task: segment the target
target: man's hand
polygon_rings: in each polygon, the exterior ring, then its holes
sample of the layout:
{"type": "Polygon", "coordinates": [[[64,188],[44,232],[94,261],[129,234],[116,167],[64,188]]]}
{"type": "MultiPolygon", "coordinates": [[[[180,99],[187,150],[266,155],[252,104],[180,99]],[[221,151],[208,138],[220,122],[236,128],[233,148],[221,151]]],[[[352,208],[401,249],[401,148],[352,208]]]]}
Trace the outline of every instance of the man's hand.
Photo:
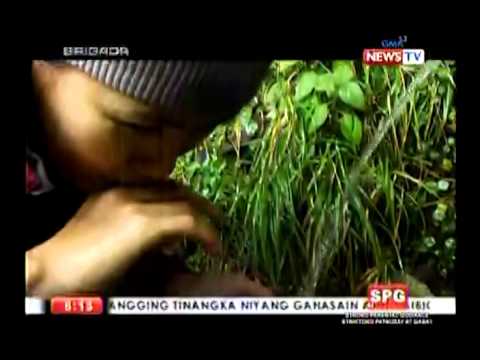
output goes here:
{"type": "Polygon", "coordinates": [[[198,241],[212,254],[220,251],[217,232],[210,220],[218,216],[217,212],[208,201],[190,192],[182,186],[170,184],[162,189],[130,188],[117,188],[90,196],[77,213],[60,232],[44,243],[26,252],[27,268],[27,294],[48,297],[59,294],[80,293],[100,291],[122,275],[130,265],[146,251],[156,246],[171,246],[172,239],[183,239],[183,235],[198,241]]]}

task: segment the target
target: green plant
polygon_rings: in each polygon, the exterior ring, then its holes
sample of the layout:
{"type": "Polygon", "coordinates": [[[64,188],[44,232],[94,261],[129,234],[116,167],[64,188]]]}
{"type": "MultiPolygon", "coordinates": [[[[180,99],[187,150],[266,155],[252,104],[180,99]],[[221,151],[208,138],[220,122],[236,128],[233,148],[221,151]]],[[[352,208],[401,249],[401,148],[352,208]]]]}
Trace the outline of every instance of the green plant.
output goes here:
{"type": "Polygon", "coordinates": [[[456,115],[453,103],[455,64],[450,62],[432,62],[423,67],[367,67],[356,61],[275,61],[256,97],[229,123],[218,127],[201,146],[179,159],[174,175],[211,200],[224,211],[226,217],[222,237],[228,256],[222,259],[210,259],[200,251],[192,257],[195,270],[218,271],[244,270],[262,274],[268,284],[289,294],[317,295],[346,295],[362,293],[368,283],[378,280],[387,281],[402,275],[413,283],[416,270],[422,264],[431,263],[443,279],[449,279],[454,270],[455,252],[455,143],[456,115]]]}

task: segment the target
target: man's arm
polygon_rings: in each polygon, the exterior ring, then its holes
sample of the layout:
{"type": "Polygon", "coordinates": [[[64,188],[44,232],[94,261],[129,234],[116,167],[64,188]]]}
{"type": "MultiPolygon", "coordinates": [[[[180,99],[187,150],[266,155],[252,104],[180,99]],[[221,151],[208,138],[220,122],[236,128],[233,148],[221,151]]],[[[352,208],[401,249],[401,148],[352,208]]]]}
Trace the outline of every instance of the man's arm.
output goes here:
{"type": "Polygon", "coordinates": [[[139,188],[118,188],[90,196],[67,225],[47,241],[26,252],[26,278],[27,294],[44,297],[75,292],[102,292],[118,279],[145,254],[181,235],[188,235],[190,239],[198,241],[203,244],[207,251],[214,253],[220,251],[217,232],[210,222],[205,219],[208,209],[201,209],[197,199],[191,199],[184,191],[177,194],[171,189],[166,193],[159,190],[139,188]]]}

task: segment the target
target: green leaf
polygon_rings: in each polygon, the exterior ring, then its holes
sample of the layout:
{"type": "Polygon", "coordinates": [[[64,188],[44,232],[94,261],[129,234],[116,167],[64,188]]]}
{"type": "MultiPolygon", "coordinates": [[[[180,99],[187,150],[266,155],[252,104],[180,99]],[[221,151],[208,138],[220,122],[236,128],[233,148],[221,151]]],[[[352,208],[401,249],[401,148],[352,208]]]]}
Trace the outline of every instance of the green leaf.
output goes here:
{"type": "Polygon", "coordinates": [[[438,181],[438,185],[437,185],[439,190],[443,191],[447,191],[449,187],[449,182],[445,180],[444,181],[443,179],[438,181]]]}
{"type": "Polygon", "coordinates": [[[441,84],[438,88],[438,94],[442,96],[446,93],[446,87],[442,85],[441,84]]]}
{"type": "Polygon", "coordinates": [[[326,91],[328,96],[330,96],[334,93],[335,89],[335,84],[334,79],[332,74],[323,74],[317,76],[317,80],[315,85],[315,89],[318,91],[326,91]]]}
{"type": "Polygon", "coordinates": [[[240,115],[240,119],[241,125],[242,127],[249,136],[253,135],[257,130],[258,129],[258,125],[254,119],[252,117],[252,109],[250,106],[246,106],[241,110],[240,115]]]}
{"type": "Polygon", "coordinates": [[[340,121],[341,121],[340,127],[342,135],[351,143],[356,146],[360,145],[362,137],[362,124],[357,115],[353,114],[344,114],[340,121]]]}
{"type": "Polygon", "coordinates": [[[282,85],[280,82],[276,82],[273,86],[271,86],[267,93],[265,97],[265,100],[267,104],[275,106],[279,100],[282,96],[283,92],[282,85]]]}
{"type": "Polygon", "coordinates": [[[321,103],[318,97],[319,96],[310,96],[304,100],[307,105],[308,108],[311,109],[311,110],[313,114],[314,109],[321,105],[321,103]]]}
{"type": "Polygon", "coordinates": [[[436,243],[435,238],[433,236],[429,236],[425,238],[424,239],[424,245],[428,248],[432,248],[436,243]]]}
{"type": "Polygon", "coordinates": [[[353,81],[346,83],[340,88],[339,92],[339,96],[342,101],[356,109],[361,110],[365,110],[365,98],[363,92],[358,83],[353,81]]]}
{"type": "Polygon", "coordinates": [[[453,166],[453,164],[451,160],[449,159],[443,159],[442,164],[442,169],[448,172],[452,170],[453,166]]]}
{"type": "Polygon", "coordinates": [[[309,134],[315,133],[325,122],[328,116],[328,105],[326,104],[321,104],[315,108],[314,112],[309,124],[308,131],[309,134]]]}
{"type": "Polygon", "coordinates": [[[275,108],[272,109],[272,110],[267,113],[266,117],[267,119],[274,120],[277,116],[277,112],[275,108]]]}
{"type": "Polygon", "coordinates": [[[442,203],[438,203],[437,207],[433,214],[433,219],[438,222],[442,222],[445,218],[446,217],[447,205],[442,203]]]}
{"type": "Polygon", "coordinates": [[[426,190],[434,195],[438,194],[437,193],[437,182],[433,181],[428,181],[426,182],[425,182],[424,186],[426,190]]]}
{"type": "Polygon", "coordinates": [[[279,61],[277,62],[278,66],[280,72],[285,72],[294,65],[300,62],[299,60],[282,60],[284,61],[279,61]]]}
{"type": "Polygon", "coordinates": [[[250,106],[246,106],[241,110],[240,115],[240,119],[242,124],[244,124],[250,120],[252,116],[252,107],[250,106]]]}
{"type": "Polygon", "coordinates": [[[334,61],[333,64],[333,76],[335,83],[337,86],[341,86],[352,79],[354,76],[354,70],[353,65],[351,61],[334,61]]]}
{"type": "Polygon", "coordinates": [[[445,247],[448,249],[454,249],[456,244],[456,242],[454,238],[451,237],[449,238],[445,241],[445,247]]]}
{"type": "Polygon", "coordinates": [[[434,150],[432,150],[429,154],[431,160],[435,160],[439,159],[441,155],[438,151],[434,150]]]}
{"type": "Polygon", "coordinates": [[[409,288],[410,296],[415,297],[429,297],[433,296],[432,292],[430,290],[427,285],[422,282],[418,280],[414,277],[408,274],[404,274],[400,280],[401,281],[407,284],[408,288],[409,288]]]}
{"type": "Polygon", "coordinates": [[[437,208],[440,211],[445,213],[446,212],[448,208],[447,204],[443,203],[438,203],[437,208]]]}
{"type": "Polygon", "coordinates": [[[438,68],[437,73],[437,74],[440,79],[444,81],[449,81],[454,87],[455,85],[455,83],[452,76],[450,69],[446,68],[438,68]]]}
{"type": "Polygon", "coordinates": [[[318,77],[316,73],[312,71],[306,71],[301,74],[298,81],[296,88],[295,100],[299,101],[300,100],[304,98],[311,93],[311,91],[315,88],[317,79],[318,77]]]}
{"type": "Polygon", "coordinates": [[[253,120],[246,124],[246,125],[244,128],[247,135],[250,136],[254,135],[258,129],[258,124],[253,120]]]}

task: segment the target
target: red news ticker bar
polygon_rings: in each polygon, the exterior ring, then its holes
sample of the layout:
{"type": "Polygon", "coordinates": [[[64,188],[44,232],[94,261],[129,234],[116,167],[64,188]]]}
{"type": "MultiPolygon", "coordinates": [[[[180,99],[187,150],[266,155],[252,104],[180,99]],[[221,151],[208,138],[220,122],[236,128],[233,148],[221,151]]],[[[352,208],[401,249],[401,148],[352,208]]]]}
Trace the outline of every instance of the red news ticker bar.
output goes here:
{"type": "Polygon", "coordinates": [[[50,300],[50,308],[51,314],[60,315],[98,315],[103,313],[103,301],[101,297],[67,297],[61,296],[59,297],[55,297],[50,300]]]}
{"type": "Polygon", "coordinates": [[[403,58],[403,49],[364,49],[363,54],[363,62],[368,65],[398,65],[402,64],[403,58]]]}

